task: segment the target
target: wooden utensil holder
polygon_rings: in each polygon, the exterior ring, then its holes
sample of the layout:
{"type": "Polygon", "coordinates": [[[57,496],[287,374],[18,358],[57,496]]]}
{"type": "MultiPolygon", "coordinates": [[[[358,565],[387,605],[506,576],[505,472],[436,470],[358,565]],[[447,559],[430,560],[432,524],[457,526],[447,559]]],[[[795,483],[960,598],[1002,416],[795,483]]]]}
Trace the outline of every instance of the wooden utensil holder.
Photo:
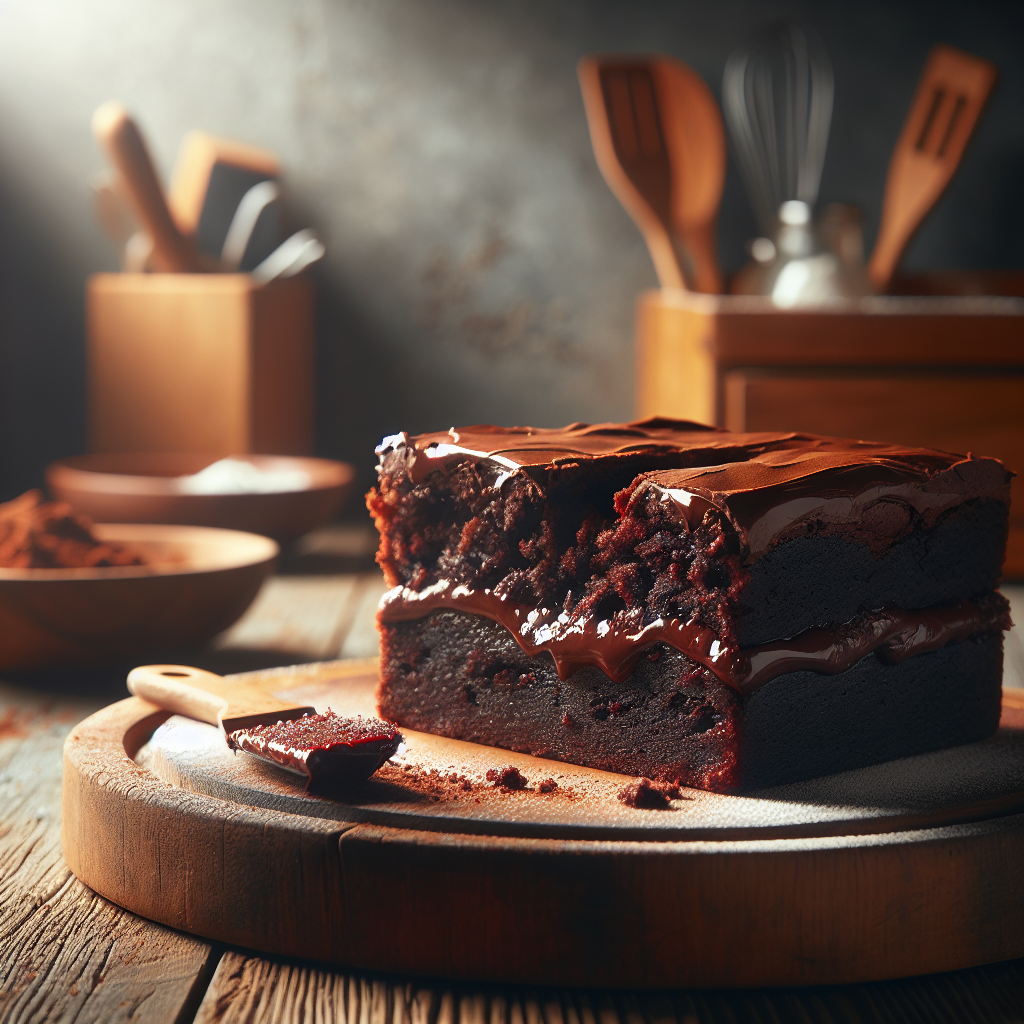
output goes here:
{"type": "MultiPolygon", "coordinates": [[[[1019,475],[1024,473],[1024,300],[991,296],[881,296],[865,300],[854,310],[778,310],[759,297],[699,295],[664,289],[643,292],[638,299],[636,323],[636,403],[638,416],[667,415],[718,425],[736,431],[794,430],[994,456],[1019,475]]],[[[1024,577],[1024,476],[1016,475],[1011,486],[1010,538],[1003,572],[1010,578],[1024,577]]]]}
{"type": "Polygon", "coordinates": [[[86,288],[89,432],[91,450],[98,452],[161,451],[224,455],[249,453],[302,455],[312,451],[313,439],[315,331],[314,292],[311,282],[300,277],[258,285],[247,274],[102,274],[90,276],[86,288]]]}

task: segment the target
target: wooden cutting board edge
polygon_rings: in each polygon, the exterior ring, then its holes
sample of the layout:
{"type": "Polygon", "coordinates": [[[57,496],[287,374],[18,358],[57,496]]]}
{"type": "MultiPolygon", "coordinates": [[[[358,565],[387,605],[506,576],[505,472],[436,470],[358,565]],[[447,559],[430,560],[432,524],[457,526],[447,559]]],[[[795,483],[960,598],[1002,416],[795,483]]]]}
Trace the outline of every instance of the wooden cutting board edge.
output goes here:
{"type": "MultiPolygon", "coordinates": [[[[889,835],[717,842],[658,842],[525,839],[432,832],[332,821],[244,806],[170,786],[136,764],[128,756],[166,715],[134,697],[103,710],[73,729],[64,752],[64,851],[72,872],[101,895],[137,914],[206,938],[277,954],[370,970],[496,982],[629,988],[718,987],[853,983],[963,968],[1024,956],[1024,815],[889,835]]],[[[322,667],[338,676],[338,664],[322,667]]]]}

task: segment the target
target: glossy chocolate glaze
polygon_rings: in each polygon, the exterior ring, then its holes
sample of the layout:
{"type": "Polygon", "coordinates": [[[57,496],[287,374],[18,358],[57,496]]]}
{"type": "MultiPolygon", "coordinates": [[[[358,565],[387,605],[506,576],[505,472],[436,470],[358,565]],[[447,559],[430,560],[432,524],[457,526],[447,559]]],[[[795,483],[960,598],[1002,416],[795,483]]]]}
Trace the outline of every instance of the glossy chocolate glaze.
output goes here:
{"type": "Polygon", "coordinates": [[[567,680],[582,667],[597,667],[616,682],[625,682],[646,651],[659,642],[676,648],[742,694],[749,695],[779,675],[800,670],[838,675],[872,652],[886,663],[895,664],[910,656],[927,653],[974,635],[997,633],[1007,627],[1007,603],[995,594],[980,605],[964,600],[954,605],[918,610],[886,609],[865,613],[846,623],[811,628],[794,637],[743,649],[722,644],[713,631],[700,623],[658,619],[645,625],[621,612],[611,620],[575,619],[568,613],[514,604],[488,590],[478,590],[444,581],[418,592],[398,586],[383,597],[377,616],[383,624],[419,618],[441,608],[485,616],[503,625],[530,657],[546,651],[553,657],[560,679],[567,680]]]}
{"type": "Polygon", "coordinates": [[[644,473],[636,487],[655,487],[679,506],[681,518],[694,524],[711,507],[721,510],[736,531],[747,564],[790,537],[833,532],[849,533],[878,552],[919,525],[928,529],[942,512],[973,498],[992,498],[1008,504],[1010,475],[998,460],[900,446],[795,433],[732,433],[685,421],[655,418],[628,424],[573,424],[562,429],[508,428],[480,425],[411,437],[403,433],[385,439],[376,451],[383,458],[404,455],[406,472],[418,483],[435,470],[467,458],[492,464],[496,488],[516,472],[538,473],[599,459],[615,459],[647,452],[675,466],[644,473]]]}
{"type": "Polygon", "coordinates": [[[325,714],[306,715],[299,718],[227,733],[227,744],[233,750],[241,750],[306,777],[309,790],[328,790],[336,786],[364,781],[394,755],[403,741],[402,735],[391,725],[374,718],[344,718],[329,710],[325,714]]]}

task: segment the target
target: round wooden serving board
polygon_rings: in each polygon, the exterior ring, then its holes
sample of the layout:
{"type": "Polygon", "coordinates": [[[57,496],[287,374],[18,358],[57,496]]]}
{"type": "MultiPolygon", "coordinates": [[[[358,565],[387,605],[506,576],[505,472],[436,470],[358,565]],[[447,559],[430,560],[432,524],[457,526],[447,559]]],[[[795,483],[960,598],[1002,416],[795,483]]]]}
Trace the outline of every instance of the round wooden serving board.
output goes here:
{"type": "MultiPolygon", "coordinates": [[[[848,983],[948,970],[1024,956],[1024,700],[1004,698],[1003,728],[985,742],[761,792],[730,796],[687,790],[665,810],[630,809],[616,798],[628,778],[407,730],[405,748],[365,786],[333,799],[307,795],[296,777],[229,749],[219,731],[131,697],[92,716],[72,731],[65,748],[64,851],[72,870],[95,891],[141,915],[214,940],[365,969],[505,982],[612,987],[711,987],[848,983]],[[526,790],[504,791],[486,780],[488,769],[515,765],[529,782],[526,790]]],[[[345,714],[372,714],[376,664],[327,663],[249,674],[273,693],[345,714]]]]}

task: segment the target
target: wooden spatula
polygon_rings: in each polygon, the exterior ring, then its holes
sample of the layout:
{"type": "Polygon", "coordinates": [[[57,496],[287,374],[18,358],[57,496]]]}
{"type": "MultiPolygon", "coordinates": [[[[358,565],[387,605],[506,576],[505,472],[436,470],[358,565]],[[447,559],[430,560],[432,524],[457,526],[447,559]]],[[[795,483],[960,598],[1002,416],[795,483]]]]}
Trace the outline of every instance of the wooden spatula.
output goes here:
{"type": "Polygon", "coordinates": [[[240,252],[231,253],[238,240],[231,235],[240,226],[239,219],[262,189],[265,199],[268,188],[275,188],[281,172],[279,161],[273,152],[193,130],[182,140],[168,196],[168,206],[180,232],[191,238],[201,254],[221,258],[226,270],[236,270],[241,266],[249,241],[253,243],[252,261],[258,262],[267,256],[277,245],[278,219],[276,203],[264,203],[257,209],[240,252]]]}
{"type": "Polygon", "coordinates": [[[159,181],[141,133],[123,106],[111,101],[97,109],[92,120],[93,133],[123,180],[125,191],[136,218],[153,243],[152,262],[157,270],[167,272],[199,272],[203,269],[196,251],[190,240],[181,234],[171,216],[159,181]]]}
{"type": "Polygon", "coordinates": [[[310,791],[322,791],[365,780],[396,752],[404,738],[393,726],[374,718],[344,718],[329,712],[319,715],[313,707],[279,700],[246,680],[235,681],[192,667],[176,665],[150,665],[133,669],[127,678],[128,691],[168,711],[222,727],[228,745],[302,776],[310,791]]]}
{"type": "Polygon", "coordinates": [[[989,62],[945,45],[938,45],[930,52],[909,112],[893,153],[887,176],[879,234],[868,265],[869,276],[879,291],[885,291],[911,238],[950,182],[959,164],[985,104],[997,81],[997,69],[989,62]]]}
{"type": "Polygon", "coordinates": [[[192,235],[198,230],[204,206],[208,199],[211,182],[219,168],[227,169],[240,179],[238,194],[233,197],[236,204],[247,189],[262,181],[275,180],[280,177],[280,164],[275,154],[269,151],[235,141],[217,137],[201,131],[192,131],[187,134],[181,143],[168,198],[168,204],[179,230],[186,235],[192,235]]]}
{"type": "Polygon", "coordinates": [[[724,125],[718,104],[703,79],[685,64],[672,58],[660,56],[652,60],[652,71],[664,135],[668,150],[672,177],[671,198],[671,219],[673,230],[684,251],[684,269],[688,284],[697,292],[718,293],[723,292],[723,281],[717,258],[717,220],[724,186],[726,166],[726,146],[724,125]]]}
{"type": "Polygon", "coordinates": [[[720,293],[723,284],[716,256],[715,231],[725,172],[725,141],[721,117],[716,102],[701,78],[680,62],[666,56],[588,56],[579,61],[578,70],[595,156],[605,179],[644,234],[661,286],[720,293]]]}

